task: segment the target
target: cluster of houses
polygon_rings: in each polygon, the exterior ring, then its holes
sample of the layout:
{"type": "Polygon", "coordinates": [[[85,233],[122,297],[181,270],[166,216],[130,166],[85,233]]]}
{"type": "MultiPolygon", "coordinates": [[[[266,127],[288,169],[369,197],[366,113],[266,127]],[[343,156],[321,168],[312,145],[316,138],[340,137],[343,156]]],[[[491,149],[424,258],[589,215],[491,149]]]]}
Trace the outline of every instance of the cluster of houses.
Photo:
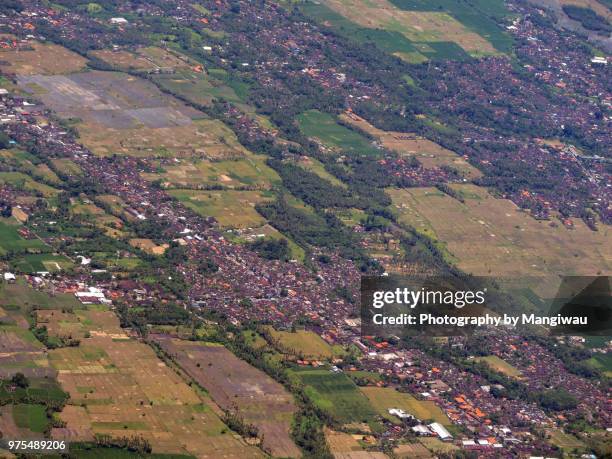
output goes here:
{"type": "MultiPolygon", "coordinates": [[[[23,101],[7,93],[0,97],[5,128],[17,142],[33,141],[49,155],[73,160],[89,178],[126,203],[128,211],[139,220],[159,222],[166,230],[159,238],[179,242],[185,249],[186,259],[176,266],[189,285],[188,301],[181,303],[196,314],[205,309],[220,311],[236,324],[252,319],[269,322],[278,327],[289,327],[298,319],[308,319],[325,340],[334,344],[355,344],[364,354],[356,367],[383,375],[387,381],[439,406],[454,424],[464,427],[472,435],[457,439],[440,423],[418,423],[410,428],[415,434],[431,436],[495,457],[495,450],[502,448],[524,455],[535,449],[553,451],[547,443],[532,434],[534,428],[562,426],[571,413],[565,413],[565,419],[553,418],[534,402],[494,396],[504,387],[417,349],[404,349],[388,343],[383,344],[360,336],[359,321],[351,318],[355,313],[355,306],[335,293],[339,287],[356,294],[360,273],[353,263],[332,253],[324,264],[319,262],[316,250],[310,261],[317,269],[316,274],[301,264],[263,260],[246,247],[229,242],[216,227],[213,219],[201,218],[141,177],[147,163],[130,157],[105,158],[95,157],[59,126],[50,120],[43,125],[38,122],[44,113],[33,114],[23,109],[23,101]],[[209,260],[219,267],[216,273],[203,273],[199,267],[201,260],[209,260]]],[[[609,422],[611,410],[605,393],[584,379],[571,374],[541,346],[521,346],[519,337],[512,337],[518,349],[531,354],[534,364],[528,365],[502,348],[508,337],[498,337],[500,346],[492,346],[492,352],[517,366],[531,382],[534,391],[553,383],[581,396],[581,410],[592,410],[603,426],[609,422]]],[[[264,32],[271,43],[280,44],[294,55],[300,55],[307,71],[289,70],[314,79],[327,89],[333,89],[351,99],[355,92],[360,98],[385,97],[380,88],[357,81],[342,69],[322,68],[320,55],[310,43],[324,38],[312,25],[304,24],[295,31],[269,29],[264,32]]],[[[94,281],[89,264],[83,262],[75,278],[54,277],[43,281],[30,280],[38,288],[51,288],[73,293],[83,304],[112,304],[120,299],[129,298],[132,305],[162,297],[163,292],[134,280],[94,281]]],[[[278,58],[250,66],[261,80],[272,86],[278,83],[270,75],[286,66],[278,58]]],[[[48,19],[65,28],[65,35],[75,34],[79,24],[89,20],[73,13],[63,15],[49,13],[48,19]]],[[[249,136],[265,136],[249,118],[230,108],[229,112],[249,136]]],[[[179,0],[175,18],[180,21],[201,20],[196,10],[183,1],[179,0]]],[[[478,71],[507,72],[507,64],[498,59],[489,59],[484,68],[474,67],[478,71]]],[[[517,156],[523,160],[541,158],[542,153],[530,144],[517,156]]],[[[247,2],[242,2],[245,14],[273,14],[247,2]]],[[[388,413],[401,419],[410,419],[410,414],[399,408],[388,413]]],[[[478,130],[470,140],[483,142],[491,139],[478,130]]],[[[16,33],[28,14],[10,23],[16,33]]],[[[109,22],[121,27],[131,24],[117,16],[109,22]]],[[[152,13],[159,14],[155,5],[141,5],[152,13]]],[[[8,282],[15,281],[15,275],[7,272],[3,277],[8,282]]],[[[109,37],[98,35],[93,38],[103,44],[109,37]]],[[[551,200],[546,208],[555,208],[559,203],[551,200]]],[[[528,192],[533,199],[546,199],[528,192]]],[[[524,33],[517,23],[516,34],[524,33]]],[[[215,14],[207,21],[215,23],[215,14]]],[[[40,8],[39,17],[47,13],[40,8]]],[[[481,161],[491,161],[484,155],[481,161]]]]}

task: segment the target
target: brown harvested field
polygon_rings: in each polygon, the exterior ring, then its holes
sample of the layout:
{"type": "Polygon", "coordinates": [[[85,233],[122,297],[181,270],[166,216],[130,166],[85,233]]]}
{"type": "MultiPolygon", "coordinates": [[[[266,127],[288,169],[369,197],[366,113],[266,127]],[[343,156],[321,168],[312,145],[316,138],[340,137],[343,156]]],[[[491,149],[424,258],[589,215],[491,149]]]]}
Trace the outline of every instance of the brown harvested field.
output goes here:
{"type": "Polygon", "coordinates": [[[156,65],[148,59],[136,53],[124,50],[96,50],[89,53],[88,55],[98,58],[111,65],[114,67],[124,70],[152,70],[156,68],[156,65]]]}
{"type": "Polygon", "coordinates": [[[83,322],[87,320],[82,311],[70,312],[66,312],[59,310],[52,309],[48,310],[36,310],[36,322],[37,326],[46,326],[49,336],[54,337],[80,339],[84,337],[86,330],[83,322]]]}
{"type": "Polygon", "coordinates": [[[446,13],[439,12],[409,11],[400,9],[387,0],[325,0],[324,3],[333,10],[350,20],[364,27],[397,31],[412,41],[423,42],[452,41],[456,43],[469,53],[482,54],[482,53],[495,54],[497,50],[484,38],[468,29],[458,21],[446,13]]]}
{"type": "Polygon", "coordinates": [[[354,435],[325,428],[325,438],[335,459],[386,459],[389,457],[381,452],[367,451],[361,446],[358,440],[359,435],[354,435]]]}
{"type": "Polygon", "coordinates": [[[88,415],[86,407],[71,405],[66,405],[61,413],[61,418],[71,427],[59,428],[53,428],[51,432],[51,437],[56,440],[75,441],[94,441],[94,435],[88,423],[82,423],[82,419],[87,419],[88,415]]]}
{"type": "MultiPolygon", "coordinates": [[[[22,439],[26,440],[33,439],[43,439],[44,437],[42,433],[33,432],[26,428],[22,428],[16,425],[13,414],[13,409],[14,405],[8,405],[0,406],[0,431],[5,439],[22,439]]],[[[2,449],[0,449],[0,457],[16,457],[11,455],[3,456],[2,449]]]]}
{"type": "Polygon", "coordinates": [[[259,450],[249,446],[227,429],[215,412],[215,407],[209,399],[188,385],[160,359],[148,345],[128,337],[120,327],[117,317],[110,311],[98,306],[84,311],[85,325],[92,337],[82,339],[79,346],[49,350],[49,358],[52,365],[59,373],[58,379],[63,389],[71,394],[70,406],[59,415],[67,424],[66,429],[57,430],[58,437],[69,437],[74,440],[84,440],[97,433],[107,434],[115,437],[132,436],[141,436],[150,442],[154,452],[189,454],[204,458],[225,458],[264,457],[259,450]]]}
{"type": "Polygon", "coordinates": [[[99,50],[93,51],[89,54],[106,62],[111,65],[124,70],[142,70],[147,71],[183,68],[190,66],[190,59],[175,52],[156,47],[144,47],[134,51],[118,50],[99,50]]]}
{"type": "Polygon", "coordinates": [[[179,364],[186,373],[209,392],[214,401],[225,410],[235,412],[248,423],[255,425],[263,437],[263,448],[270,450],[273,456],[282,457],[298,457],[302,454],[290,437],[289,431],[296,408],[292,397],[281,385],[265,374],[235,356],[223,346],[180,340],[164,335],[154,335],[153,338],[172,359],[179,364]]]}
{"type": "Polygon", "coordinates": [[[16,372],[20,372],[30,378],[42,378],[46,377],[53,378],[56,373],[53,369],[49,368],[42,343],[38,342],[28,329],[29,324],[24,319],[25,323],[16,319],[20,318],[23,319],[23,316],[17,317],[11,313],[1,318],[3,324],[0,330],[0,379],[7,379],[13,376],[16,372]]]}
{"type": "Polygon", "coordinates": [[[599,273],[610,273],[612,262],[612,230],[601,224],[599,232],[591,232],[581,220],[574,220],[575,228],[570,230],[560,225],[551,226],[551,222],[535,220],[509,200],[494,198],[486,189],[473,185],[453,185],[454,189],[463,195],[465,204],[433,188],[389,189],[388,191],[401,221],[412,226],[420,232],[438,241],[455,257],[460,268],[475,275],[512,276],[544,276],[548,274],[583,275],[595,275],[599,273]]]}
{"type": "Polygon", "coordinates": [[[465,159],[457,154],[441,146],[436,143],[412,133],[406,133],[380,130],[361,117],[351,113],[340,115],[342,120],[351,124],[379,139],[384,147],[405,156],[415,156],[425,168],[435,168],[443,166],[450,166],[462,173],[466,178],[471,179],[481,177],[482,173],[465,159]]]}
{"type": "Polygon", "coordinates": [[[18,207],[13,207],[11,211],[11,213],[12,217],[16,218],[19,222],[24,223],[29,219],[28,214],[18,207]]]}
{"type": "Polygon", "coordinates": [[[234,134],[228,127],[218,120],[198,119],[184,126],[162,127],[153,128],[144,126],[126,129],[103,126],[98,123],[89,122],[79,126],[80,141],[96,154],[103,156],[115,154],[122,154],[143,157],[195,157],[215,159],[231,158],[244,155],[247,151],[239,143],[234,134]]]}
{"type": "MultiPolygon", "coordinates": [[[[71,73],[80,71],[86,66],[86,59],[61,46],[47,43],[40,43],[32,41],[26,46],[21,46],[17,49],[0,49],[0,70],[4,73],[20,75],[58,75],[71,73]]],[[[0,35],[1,38],[7,35],[0,35]]]]}
{"type": "Polygon", "coordinates": [[[89,72],[54,76],[38,75],[22,76],[18,78],[20,86],[25,90],[33,93],[60,116],[81,120],[77,125],[81,142],[95,153],[101,155],[122,154],[140,156],[205,157],[211,159],[224,159],[244,156],[248,151],[241,146],[232,130],[220,121],[207,119],[204,114],[190,107],[173,97],[163,93],[150,81],[120,72],[89,71],[89,72]]]}

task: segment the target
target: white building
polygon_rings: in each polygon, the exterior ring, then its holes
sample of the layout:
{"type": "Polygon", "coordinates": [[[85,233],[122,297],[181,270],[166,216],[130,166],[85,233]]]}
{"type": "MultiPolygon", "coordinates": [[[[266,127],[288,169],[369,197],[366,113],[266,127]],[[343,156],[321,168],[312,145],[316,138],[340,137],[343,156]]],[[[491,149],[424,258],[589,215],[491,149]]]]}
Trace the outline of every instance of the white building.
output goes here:
{"type": "Polygon", "coordinates": [[[412,427],[412,431],[416,433],[417,435],[422,436],[428,436],[432,434],[432,432],[424,425],[419,425],[412,427]]]}
{"type": "Polygon", "coordinates": [[[448,441],[452,440],[452,436],[444,426],[439,423],[435,422],[427,426],[443,441],[448,441]]]}
{"type": "Polygon", "coordinates": [[[401,419],[410,419],[414,418],[413,416],[401,409],[397,408],[390,408],[392,409],[388,409],[388,413],[397,417],[401,419]]]}

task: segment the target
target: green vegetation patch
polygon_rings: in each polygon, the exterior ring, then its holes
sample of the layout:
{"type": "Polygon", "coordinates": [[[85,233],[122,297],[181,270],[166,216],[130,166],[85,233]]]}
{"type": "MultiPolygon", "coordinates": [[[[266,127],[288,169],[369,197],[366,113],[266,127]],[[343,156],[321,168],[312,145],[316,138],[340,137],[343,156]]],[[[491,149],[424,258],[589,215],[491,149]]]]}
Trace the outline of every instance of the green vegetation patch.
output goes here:
{"type": "Polygon", "coordinates": [[[178,454],[162,454],[156,453],[144,455],[136,451],[132,451],[126,448],[122,448],[110,446],[106,447],[97,445],[92,443],[71,443],[70,448],[71,454],[81,459],[139,459],[146,457],[149,459],[194,459],[194,456],[178,454]]]}
{"type": "Polygon", "coordinates": [[[549,436],[549,441],[554,445],[562,449],[566,450],[570,450],[581,449],[585,447],[584,443],[574,436],[566,433],[561,430],[557,429],[551,429],[546,431],[547,436],[549,436]]]}
{"type": "Polygon", "coordinates": [[[321,23],[331,26],[335,32],[345,37],[360,43],[373,43],[382,50],[389,53],[415,53],[417,51],[413,43],[401,33],[395,31],[391,31],[362,27],[339,14],[321,3],[309,2],[304,2],[301,6],[303,13],[309,17],[321,23]]]}
{"type": "Polygon", "coordinates": [[[46,430],[49,421],[47,417],[45,405],[27,404],[18,404],[13,407],[13,418],[17,426],[21,428],[26,428],[34,432],[42,433],[46,430]]]}
{"type": "Polygon", "coordinates": [[[368,400],[359,390],[355,383],[343,373],[334,373],[328,370],[314,370],[306,369],[291,372],[305,385],[305,392],[316,406],[330,414],[333,418],[342,423],[363,422],[371,422],[376,420],[376,412],[368,400]]]}
{"type": "Polygon", "coordinates": [[[0,222],[0,251],[4,253],[11,251],[36,250],[39,251],[48,251],[49,247],[42,241],[38,239],[25,239],[19,234],[20,226],[12,224],[5,220],[0,222]]]}
{"type": "Polygon", "coordinates": [[[505,53],[511,52],[513,42],[511,37],[505,32],[500,24],[509,14],[502,0],[388,0],[401,9],[411,11],[421,11],[446,12],[468,28],[486,39],[498,50],[505,53]]]}
{"type": "Polygon", "coordinates": [[[47,197],[53,196],[58,194],[59,190],[34,180],[29,176],[19,172],[0,172],[0,184],[8,184],[19,190],[31,191],[40,193],[42,196],[47,197]]]}
{"type": "Polygon", "coordinates": [[[612,355],[608,353],[608,354],[595,353],[590,359],[586,360],[588,364],[604,373],[608,377],[612,377],[612,355]]]}
{"type": "Polygon", "coordinates": [[[61,388],[55,380],[44,378],[29,378],[29,386],[24,388],[20,387],[15,388],[11,386],[9,391],[10,381],[0,381],[0,404],[18,404],[22,401],[26,401],[55,406],[61,406],[68,396],[61,388]]]}
{"type": "Polygon", "coordinates": [[[379,155],[380,151],[364,136],[358,132],[341,125],[337,121],[332,115],[315,110],[309,110],[298,116],[297,119],[300,129],[304,135],[320,140],[326,146],[334,150],[364,154],[373,155],[379,155]]]}
{"type": "Polygon", "coordinates": [[[268,189],[274,184],[280,183],[280,179],[277,173],[265,164],[265,158],[260,155],[253,155],[249,154],[238,159],[214,161],[204,160],[191,162],[185,161],[179,164],[164,167],[162,172],[151,174],[144,174],[144,177],[150,180],[161,180],[168,183],[164,186],[172,187],[212,185],[230,188],[244,187],[268,189]]]}
{"type": "Polygon", "coordinates": [[[50,296],[43,292],[32,289],[24,282],[18,282],[14,284],[0,284],[0,306],[11,305],[17,306],[24,311],[35,307],[39,309],[59,309],[70,310],[82,308],[81,303],[72,295],[59,293],[54,296],[50,296]]]}
{"type": "Polygon", "coordinates": [[[74,264],[68,259],[62,255],[44,254],[29,254],[31,255],[26,255],[12,262],[12,266],[18,271],[26,273],[45,272],[56,272],[70,268],[74,264]]]}
{"type": "Polygon", "coordinates": [[[609,21],[604,18],[591,9],[575,5],[564,5],[562,8],[566,15],[572,19],[581,23],[584,28],[598,32],[604,33],[608,33],[612,31],[612,25],[610,25],[609,21]]]}
{"type": "Polygon", "coordinates": [[[249,86],[245,83],[232,78],[227,72],[215,72],[211,71],[209,74],[202,72],[197,72],[187,69],[182,69],[173,74],[164,74],[155,76],[154,80],[163,87],[169,91],[185,98],[192,102],[202,105],[209,105],[213,99],[222,99],[234,103],[244,103],[248,94],[249,86]]]}

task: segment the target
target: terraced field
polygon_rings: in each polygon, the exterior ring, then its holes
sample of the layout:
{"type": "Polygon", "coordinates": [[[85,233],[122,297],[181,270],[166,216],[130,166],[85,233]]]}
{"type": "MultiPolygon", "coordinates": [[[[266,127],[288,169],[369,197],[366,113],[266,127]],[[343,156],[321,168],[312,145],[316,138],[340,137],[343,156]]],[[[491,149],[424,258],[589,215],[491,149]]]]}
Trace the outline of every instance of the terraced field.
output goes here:
{"type": "Polygon", "coordinates": [[[200,385],[208,391],[215,402],[224,409],[238,414],[245,422],[255,425],[266,449],[276,457],[300,457],[301,453],[290,437],[289,433],[293,416],[297,409],[291,395],[278,383],[265,374],[239,359],[224,347],[200,342],[193,342],[171,338],[163,335],[156,335],[152,338],[166,352],[200,385]]]}
{"type": "Polygon", "coordinates": [[[528,214],[519,210],[511,201],[494,197],[486,190],[476,185],[452,185],[466,199],[463,203],[433,188],[392,189],[388,190],[400,220],[412,226],[418,231],[440,243],[456,260],[458,266],[465,271],[476,275],[517,276],[542,276],[550,273],[572,275],[594,275],[601,272],[610,272],[612,232],[604,226],[597,232],[590,231],[582,221],[576,220],[574,230],[567,229],[559,224],[552,225],[548,222],[535,220],[528,214]]]}
{"type": "Polygon", "coordinates": [[[66,428],[53,429],[52,437],[76,440],[88,440],[98,433],[119,437],[126,436],[140,436],[150,442],[155,453],[191,454],[210,458],[225,457],[229,458],[264,457],[257,448],[249,446],[229,431],[215,412],[216,407],[206,396],[188,385],[159,359],[150,347],[127,336],[121,328],[113,312],[97,307],[85,311],[73,318],[83,324],[89,337],[83,339],[78,347],[56,349],[49,352],[49,357],[52,367],[58,371],[60,384],[71,395],[70,404],[60,415],[67,424],[66,428]]]}

